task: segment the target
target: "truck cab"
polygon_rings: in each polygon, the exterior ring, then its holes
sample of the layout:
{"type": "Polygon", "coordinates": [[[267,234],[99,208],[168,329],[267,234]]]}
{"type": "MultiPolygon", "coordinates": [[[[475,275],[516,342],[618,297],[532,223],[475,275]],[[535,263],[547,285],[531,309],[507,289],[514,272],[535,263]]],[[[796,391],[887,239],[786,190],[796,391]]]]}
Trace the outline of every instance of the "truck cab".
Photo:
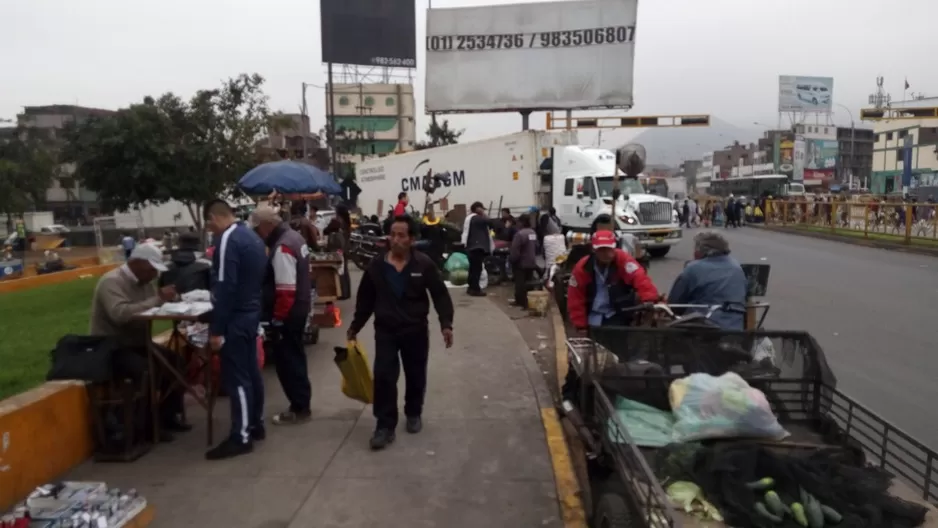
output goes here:
{"type": "Polygon", "coordinates": [[[638,179],[627,178],[616,166],[615,153],[605,149],[576,146],[553,147],[551,169],[552,202],[565,229],[576,232],[587,232],[595,216],[605,213],[615,217],[617,224],[617,232],[631,234],[636,237],[649,254],[654,257],[662,257],[681,240],[682,234],[672,200],[648,193],[638,179]],[[618,170],[620,196],[613,205],[613,178],[618,170]]]}

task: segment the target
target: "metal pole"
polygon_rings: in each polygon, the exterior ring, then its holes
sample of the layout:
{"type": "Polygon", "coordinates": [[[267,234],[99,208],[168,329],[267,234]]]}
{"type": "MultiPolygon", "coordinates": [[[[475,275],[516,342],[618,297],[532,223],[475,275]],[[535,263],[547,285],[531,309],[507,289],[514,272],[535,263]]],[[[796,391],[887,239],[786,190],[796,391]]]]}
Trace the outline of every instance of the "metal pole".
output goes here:
{"type": "Polygon", "coordinates": [[[302,85],[302,106],[301,125],[303,136],[303,160],[308,159],[308,146],[307,142],[308,130],[308,111],[306,95],[307,84],[304,82],[302,85]]]}
{"type": "Polygon", "coordinates": [[[530,110],[523,110],[519,113],[521,113],[522,119],[522,130],[525,131],[529,130],[529,119],[531,112],[530,110]]]}
{"type": "Polygon", "coordinates": [[[330,167],[334,175],[337,167],[336,158],[335,134],[334,119],[334,93],[333,70],[333,65],[330,61],[327,65],[327,146],[330,156],[330,167]]]}

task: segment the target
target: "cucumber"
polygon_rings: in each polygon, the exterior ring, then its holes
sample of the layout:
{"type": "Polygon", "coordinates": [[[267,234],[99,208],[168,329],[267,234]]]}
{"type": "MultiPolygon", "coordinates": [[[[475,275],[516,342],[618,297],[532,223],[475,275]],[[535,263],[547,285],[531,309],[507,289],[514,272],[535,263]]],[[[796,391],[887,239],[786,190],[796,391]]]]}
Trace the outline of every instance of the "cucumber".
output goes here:
{"type": "Polygon", "coordinates": [[[825,519],[831,523],[836,524],[840,523],[842,520],[842,516],[837,511],[830,507],[825,505],[820,505],[820,508],[823,514],[825,519]]]}
{"type": "Polygon", "coordinates": [[[820,503],[810,495],[808,495],[809,501],[805,505],[805,512],[810,528],[824,528],[824,516],[821,510],[820,503]]]}
{"type": "Polygon", "coordinates": [[[773,514],[769,512],[767,508],[765,503],[761,502],[756,502],[754,506],[755,512],[759,515],[775,523],[782,523],[782,517],[773,514]]]}
{"type": "Polygon", "coordinates": [[[751,482],[744,485],[749,489],[756,490],[760,490],[767,489],[774,485],[774,480],[770,477],[767,477],[751,482]]]}
{"type": "Polygon", "coordinates": [[[786,508],[776,492],[772,491],[767,491],[764,497],[764,501],[769,510],[774,514],[778,516],[784,516],[786,512],[786,508]]]}
{"type": "Polygon", "coordinates": [[[791,504],[792,515],[795,521],[801,526],[805,528],[809,526],[807,518],[805,514],[804,506],[800,503],[795,503],[791,504]]]}

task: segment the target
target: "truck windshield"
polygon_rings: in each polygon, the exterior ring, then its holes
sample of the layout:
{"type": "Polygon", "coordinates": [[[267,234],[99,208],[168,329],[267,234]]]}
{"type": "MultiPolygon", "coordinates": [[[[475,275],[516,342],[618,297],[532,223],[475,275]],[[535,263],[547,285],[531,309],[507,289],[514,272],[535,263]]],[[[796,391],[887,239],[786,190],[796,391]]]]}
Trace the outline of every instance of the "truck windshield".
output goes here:
{"type": "MultiPolygon", "coordinates": [[[[619,189],[621,195],[640,194],[645,194],[645,190],[641,183],[636,179],[632,179],[624,177],[619,177],[619,189]]],[[[598,188],[600,197],[612,198],[613,180],[612,176],[596,177],[596,181],[598,188]]]]}

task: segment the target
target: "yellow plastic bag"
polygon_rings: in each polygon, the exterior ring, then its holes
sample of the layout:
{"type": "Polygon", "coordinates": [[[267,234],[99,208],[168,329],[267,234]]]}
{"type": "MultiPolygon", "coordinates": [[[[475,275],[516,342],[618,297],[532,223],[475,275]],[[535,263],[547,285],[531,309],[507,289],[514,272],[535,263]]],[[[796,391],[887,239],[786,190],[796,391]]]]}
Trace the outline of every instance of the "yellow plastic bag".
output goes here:
{"type": "Polygon", "coordinates": [[[366,352],[358,341],[349,341],[346,347],[335,347],[335,361],[342,375],[341,391],[349,398],[368,404],[373,403],[373,382],[366,352]]]}

